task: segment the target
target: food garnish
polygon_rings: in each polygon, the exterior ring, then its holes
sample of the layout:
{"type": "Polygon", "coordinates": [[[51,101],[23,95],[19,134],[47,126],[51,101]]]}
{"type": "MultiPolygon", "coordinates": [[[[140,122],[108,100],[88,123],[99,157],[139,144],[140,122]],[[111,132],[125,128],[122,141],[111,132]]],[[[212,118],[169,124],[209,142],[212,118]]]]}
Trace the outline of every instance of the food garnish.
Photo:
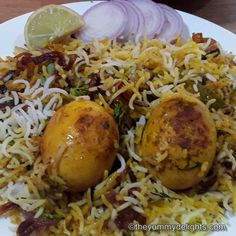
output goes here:
{"type": "Polygon", "coordinates": [[[159,4],[159,5],[163,12],[165,17],[165,21],[161,31],[159,35],[158,33],[158,38],[165,40],[167,40],[171,39],[177,35],[181,35],[182,37],[185,35],[185,31],[186,29],[182,18],[178,12],[174,9],[164,4],[159,4]]]}
{"type": "Polygon", "coordinates": [[[48,42],[71,34],[81,28],[84,24],[83,18],[76,12],[64,6],[57,5],[48,5],[40,8],[33,13],[28,19],[26,23],[24,31],[25,41],[28,48],[33,49],[37,49],[46,46],[48,42]]]}
{"type": "Polygon", "coordinates": [[[133,0],[129,1],[123,0],[114,0],[110,1],[99,3],[87,10],[83,15],[85,25],[81,31],[75,34],[75,37],[80,38],[86,42],[90,42],[95,39],[105,39],[103,38],[116,39],[122,41],[137,41],[144,36],[146,36],[150,39],[157,38],[170,41],[178,35],[184,36],[187,35],[183,20],[179,13],[174,9],[165,5],[156,3],[150,0],[133,0]]]}
{"type": "Polygon", "coordinates": [[[70,90],[69,94],[73,96],[81,96],[88,95],[88,88],[85,86],[75,86],[77,87],[70,88],[70,90]]]}
{"type": "Polygon", "coordinates": [[[125,112],[123,106],[121,102],[119,102],[115,104],[114,111],[114,116],[117,122],[120,124],[121,121],[123,117],[125,112]]]}

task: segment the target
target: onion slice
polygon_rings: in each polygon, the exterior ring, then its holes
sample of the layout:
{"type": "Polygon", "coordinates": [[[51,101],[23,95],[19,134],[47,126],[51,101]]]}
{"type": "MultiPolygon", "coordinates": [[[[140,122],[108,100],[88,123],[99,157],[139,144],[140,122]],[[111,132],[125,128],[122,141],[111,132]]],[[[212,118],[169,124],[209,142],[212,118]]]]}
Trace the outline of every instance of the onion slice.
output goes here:
{"type": "Polygon", "coordinates": [[[158,4],[161,9],[163,10],[165,17],[165,22],[163,27],[162,30],[158,36],[160,39],[165,40],[171,40],[177,36],[178,35],[182,35],[184,32],[184,23],[182,18],[178,12],[174,9],[166,5],[162,4],[158,4]]]}
{"type": "Polygon", "coordinates": [[[85,22],[85,25],[80,33],[75,35],[76,39],[78,37],[86,42],[90,42],[94,39],[101,39],[106,38],[113,39],[117,38],[121,35],[124,30],[128,20],[127,13],[124,8],[119,5],[109,1],[110,2],[102,2],[94,6],[89,9],[84,13],[83,18],[85,22]]]}
{"type": "Polygon", "coordinates": [[[162,10],[159,5],[150,0],[129,0],[129,2],[131,2],[137,6],[139,8],[142,13],[144,17],[144,23],[143,30],[142,34],[147,36],[147,37],[151,39],[156,37],[161,31],[164,24],[165,18],[162,10]]]}
{"type": "Polygon", "coordinates": [[[138,41],[141,36],[142,38],[144,26],[144,17],[140,9],[132,2],[124,0],[114,0],[112,1],[121,4],[126,9],[128,18],[128,23],[127,23],[123,33],[120,35],[120,39],[127,41],[131,40],[138,41]]]}

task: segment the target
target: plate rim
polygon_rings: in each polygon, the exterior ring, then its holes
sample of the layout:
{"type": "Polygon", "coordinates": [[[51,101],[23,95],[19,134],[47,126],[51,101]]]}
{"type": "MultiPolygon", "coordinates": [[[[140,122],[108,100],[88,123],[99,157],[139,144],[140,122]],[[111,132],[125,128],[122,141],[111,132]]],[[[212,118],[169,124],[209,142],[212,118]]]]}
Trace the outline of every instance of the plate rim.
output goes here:
{"type": "MultiPolygon", "coordinates": [[[[208,24],[212,25],[218,30],[225,33],[231,37],[235,38],[236,41],[236,34],[220,25],[209,20],[184,11],[178,10],[177,10],[181,15],[184,18],[190,18],[197,19],[197,21],[207,22],[208,24]]],[[[6,27],[10,24],[20,21],[25,21],[30,14],[34,11],[30,11],[32,12],[25,13],[18,16],[12,18],[1,23],[0,24],[0,30],[1,32],[2,28],[6,27]]],[[[84,1],[80,2],[72,2],[61,4],[58,5],[63,5],[72,8],[79,4],[87,5],[90,4],[97,4],[100,2],[104,2],[102,1],[84,1]]],[[[233,216],[227,218],[229,219],[231,226],[228,228],[233,228],[232,219],[236,220],[236,214],[232,217],[233,216]]],[[[227,232],[223,233],[224,232],[220,232],[218,233],[214,233],[212,234],[220,236],[225,235],[229,236],[229,234],[227,232]]],[[[233,49],[235,55],[236,53],[236,48],[236,46],[234,51],[233,49]]],[[[10,229],[9,229],[7,233],[7,234],[10,233],[10,229]]],[[[0,218],[0,226],[2,220],[0,218]]],[[[14,52],[12,52],[8,54],[12,54],[14,52]]],[[[234,227],[234,230],[236,230],[236,227],[234,227]]],[[[0,53],[0,57],[2,57],[1,55],[0,53]]],[[[218,40],[217,37],[216,40],[218,40]]],[[[232,236],[234,235],[233,233],[232,236]]]]}

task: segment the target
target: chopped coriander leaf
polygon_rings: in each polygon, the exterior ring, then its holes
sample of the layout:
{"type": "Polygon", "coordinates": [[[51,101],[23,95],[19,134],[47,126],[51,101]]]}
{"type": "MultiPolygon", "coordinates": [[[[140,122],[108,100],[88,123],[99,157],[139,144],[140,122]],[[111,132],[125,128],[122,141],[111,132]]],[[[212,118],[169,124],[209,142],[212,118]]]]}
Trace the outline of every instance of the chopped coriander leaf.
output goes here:
{"type": "Polygon", "coordinates": [[[44,86],[45,82],[46,82],[46,78],[43,76],[39,79],[41,80],[40,85],[43,86],[44,86]]]}
{"type": "Polygon", "coordinates": [[[55,67],[54,63],[51,63],[46,67],[48,74],[53,74],[55,71],[55,67]]]}
{"type": "Polygon", "coordinates": [[[87,87],[83,86],[79,86],[81,87],[70,88],[70,90],[69,94],[72,96],[83,96],[88,94],[88,90],[87,87]]]}
{"type": "Polygon", "coordinates": [[[123,117],[125,112],[123,107],[121,103],[116,103],[118,104],[115,104],[114,110],[114,114],[115,120],[119,123],[120,123],[123,117]]]}
{"type": "Polygon", "coordinates": [[[212,104],[211,103],[211,107],[217,110],[220,108],[224,107],[225,105],[225,103],[222,98],[218,95],[214,93],[208,89],[203,85],[199,83],[197,86],[198,88],[198,90],[200,94],[200,98],[202,102],[206,104],[209,100],[213,99],[217,100],[212,104]]]}
{"type": "Polygon", "coordinates": [[[15,141],[13,140],[9,142],[9,145],[12,146],[15,144],[15,141]]]}
{"type": "Polygon", "coordinates": [[[42,214],[40,218],[51,220],[60,220],[64,217],[59,216],[59,215],[47,213],[46,212],[42,214]]]}

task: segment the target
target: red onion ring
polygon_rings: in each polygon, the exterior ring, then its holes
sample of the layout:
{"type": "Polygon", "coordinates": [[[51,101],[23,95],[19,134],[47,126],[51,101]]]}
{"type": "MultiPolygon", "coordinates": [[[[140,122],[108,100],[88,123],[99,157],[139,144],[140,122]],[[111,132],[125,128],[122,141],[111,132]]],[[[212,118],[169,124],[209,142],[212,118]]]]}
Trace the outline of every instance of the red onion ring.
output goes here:
{"type": "Polygon", "coordinates": [[[119,37],[122,33],[127,24],[127,13],[124,8],[119,5],[112,2],[102,2],[95,5],[86,11],[83,16],[85,23],[83,30],[79,34],[74,37],[80,37],[83,41],[88,42],[92,41],[94,39],[101,39],[105,38],[114,39],[119,37]]]}
{"type": "Polygon", "coordinates": [[[158,36],[160,39],[165,40],[169,40],[173,39],[176,35],[182,35],[184,31],[184,23],[182,18],[178,12],[174,9],[166,5],[162,4],[158,4],[163,11],[165,16],[165,21],[162,30],[158,36]]]}
{"type": "Polygon", "coordinates": [[[121,39],[123,38],[125,41],[132,40],[138,41],[141,36],[142,38],[144,26],[144,17],[142,13],[138,7],[136,5],[129,1],[123,0],[113,0],[113,2],[115,2],[119,3],[126,8],[128,19],[128,23],[125,28],[123,34],[122,32],[121,39]]]}
{"type": "Polygon", "coordinates": [[[176,10],[163,4],[157,4],[151,0],[109,0],[111,1],[102,2],[95,5],[86,11],[83,16],[85,21],[85,25],[82,31],[74,35],[76,38],[80,38],[86,42],[91,42],[94,38],[99,40],[104,38],[117,39],[123,42],[131,40],[136,42],[145,35],[150,39],[159,37],[162,40],[172,40],[178,34],[187,39],[188,32],[180,15],[176,10]]]}
{"type": "Polygon", "coordinates": [[[147,37],[151,39],[155,37],[161,32],[165,19],[162,9],[159,6],[159,5],[150,0],[129,0],[129,2],[131,2],[137,6],[140,10],[142,13],[144,17],[144,21],[145,23],[143,29],[143,35],[147,35],[147,37]]]}

